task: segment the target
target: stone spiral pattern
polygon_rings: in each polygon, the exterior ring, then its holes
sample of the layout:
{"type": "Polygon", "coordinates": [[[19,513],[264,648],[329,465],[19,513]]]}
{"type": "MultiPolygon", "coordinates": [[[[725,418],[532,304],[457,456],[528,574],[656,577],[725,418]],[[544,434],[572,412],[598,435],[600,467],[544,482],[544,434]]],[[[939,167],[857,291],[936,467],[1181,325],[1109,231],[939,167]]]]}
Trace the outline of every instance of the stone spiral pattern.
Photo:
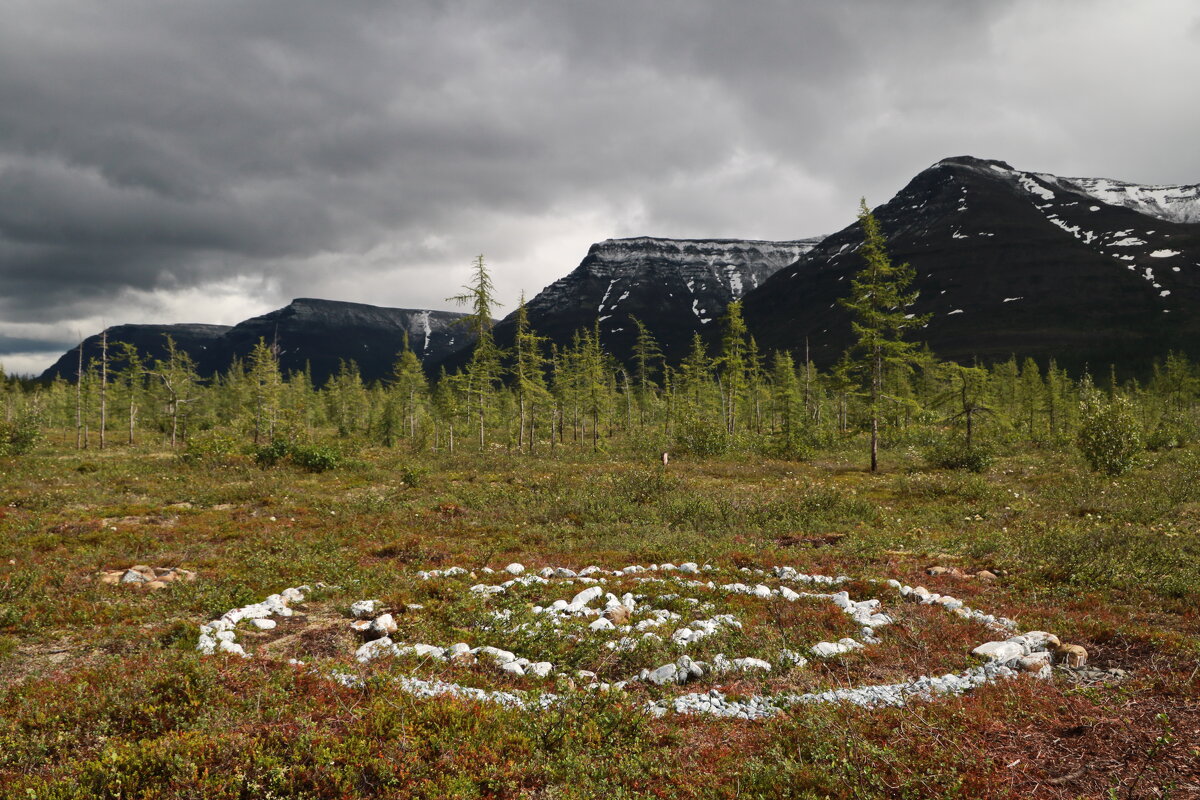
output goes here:
{"type": "MultiPolygon", "coordinates": [[[[804,598],[830,601],[852,618],[858,627],[857,636],[810,645],[808,653],[817,658],[830,658],[879,643],[878,631],[893,621],[877,598],[855,601],[845,591],[813,592],[814,588],[834,589],[851,578],[806,574],[786,565],[769,570],[741,568],[733,582],[719,582],[724,570],[691,562],[680,564],[634,565],[613,571],[591,566],[577,572],[564,567],[546,567],[535,574],[514,563],[499,572],[485,567],[478,572],[504,581],[471,585],[468,591],[482,595],[500,595],[515,587],[556,584],[584,586],[570,599],[532,608],[542,627],[566,638],[577,638],[582,630],[605,638],[604,646],[616,650],[634,650],[643,639],[669,640],[681,649],[727,626],[741,628],[741,623],[730,613],[701,617],[714,606],[693,596],[681,599],[695,608],[697,618],[682,625],[680,614],[655,606],[654,601],[681,598],[677,593],[648,597],[627,592],[621,597],[605,590],[609,578],[674,585],[682,591],[782,599],[792,603],[804,598]],[[681,623],[669,635],[664,632],[674,623],[681,623]],[[581,628],[579,621],[593,620],[581,628]]],[[[808,693],[784,693],[732,699],[715,689],[647,702],[645,712],[658,716],[671,712],[759,720],[798,705],[846,702],[865,707],[896,706],[941,695],[958,694],[1026,671],[1043,678],[1050,674],[1049,646],[1058,639],[1041,631],[1017,635],[1014,621],[969,608],[958,599],[890,580],[870,582],[890,589],[901,599],[937,606],[1009,638],[983,643],[972,652],[988,660],[957,673],[920,677],[903,683],[871,685],[808,693]]],[[[561,672],[553,663],[522,658],[503,649],[460,642],[447,647],[423,643],[397,643],[389,636],[398,629],[390,614],[380,614],[377,600],[359,600],[350,606],[355,629],[370,639],[354,653],[362,664],[383,657],[409,655],[437,661],[479,661],[511,674],[545,678],[561,672]]],[[[590,692],[619,692],[636,683],[674,685],[728,673],[765,673],[773,670],[770,661],[717,654],[709,662],[695,661],[685,654],[674,662],[610,683],[597,681],[594,673],[579,670],[570,676],[590,692]]],[[[292,616],[292,604],[304,602],[313,586],[290,587],[258,603],[232,610],[201,627],[197,648],[203,654],[225,653],[251,657],[236,639],[237,626],[245,620],[262,631],[276,626],[272,616],[292,616]]],[[[560,702],[558,693],[487,690],[445,681],[402,676],[395,679],[396,689],[417,697],[451,696],[534,711],[560,702]]],[[[423,581],[480,575],[460,567],[416,573],[423,581]]],[[[782,667],[803,666],[808,661],[802,653],[784,649],[773,660],[782,667]]],[[[327,676],[346,686],[361,686],[360,676],[337,669],[327,676]]],[[[530,623],[505,627],[511,612],[493,611],[495,629],[515,630],[530,623]]]]}

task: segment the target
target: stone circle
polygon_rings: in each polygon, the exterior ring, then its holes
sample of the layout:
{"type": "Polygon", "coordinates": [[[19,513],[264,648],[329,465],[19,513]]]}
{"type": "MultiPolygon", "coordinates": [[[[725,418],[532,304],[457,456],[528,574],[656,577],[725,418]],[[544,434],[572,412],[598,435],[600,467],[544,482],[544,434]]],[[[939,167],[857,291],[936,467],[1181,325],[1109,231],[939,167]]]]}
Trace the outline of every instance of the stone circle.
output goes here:
{"type": "MultiPolygon", "coordinates": [[[[546,567],[534,572],[515,562],[500,570],[453,567],[415,573],[420,582],[443,582],[442,593],[455,586],[485,610],[476,631],[512,635],[513,641],[555,643],[554,652],[570,654],[572,648],[605,654],[609,661],[668,652],[675,657],[614,677],[600,678],[595,671],[539,657],[539,653],[451,639],[460,637],[463,629],[435,643],[395,639],[400,628],[393,613],[375,598],[358,599],[346,608],[346,624],[361,640],[352,656],[362,665],[389,660],[446,673],[465,668],[536,685],[536,689],[488,689],[406,673],[392,679],[399,690],[420,697],[450,695],[532,710],[558,702],[566,691],[624,693],[646,689],[645,709],[649,714],[684,713],[750,719],[769,717],[797,705],[846,702],[865,707],[892,706],[970,691],[978,686],[1027,674],[1045,679],[1057,660],[1079,667],[1087,660],[1083,647],[1062,644],[1054,635],[1036,630],[1020,634],[1014,621],[970,608],[959,599],[895,581],[863,581],[896,602],[935,606],[988,632],[992,637],[973,649],[958,672],[922,676],[899,683],[864,685],[813,692],[779,690],[731,696],[712,684],[757,684],[809,664],[811,659],[834,659],[880,645],[896,615],[877,597],[854,599],[842,588],[851,578],[807,574],[790,567],[724,569],[689,562],[630,566],[619,569],[546,567]],[[719,651],[700,659],[698,650],[721,643],[752,642],[736,609],[746,610],[752,601],[781,604],[818,603],[837,609],[854,632],[831,641],[819,640],[752,654],[719,651]]],[[[289,617],[313,592],[314,586],[293,587],[202,625],[197,650],[252,657],[236,637],[243,620],[263,631],[274,627],[273,617],[289,617]]],[[[361,675],[340,667],[326,671],[327,676],[346,685],[361,685],[361,675]]],[[[423,613],[425,605],[406,602],[403,616],[423,613]]]]}

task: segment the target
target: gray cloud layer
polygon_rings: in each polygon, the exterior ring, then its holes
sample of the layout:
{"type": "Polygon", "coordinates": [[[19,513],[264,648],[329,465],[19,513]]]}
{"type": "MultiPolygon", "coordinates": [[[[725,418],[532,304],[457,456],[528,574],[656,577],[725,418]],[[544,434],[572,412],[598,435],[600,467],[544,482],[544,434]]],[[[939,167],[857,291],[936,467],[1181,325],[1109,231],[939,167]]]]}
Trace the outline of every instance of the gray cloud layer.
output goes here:
{"type": "Polygon", "coordinates": [[[396,305],[446,307],[475,252],[488,253],[504,300],[537,290],[574,266],[592,240],[621,235],[796,237],[836,230],[852,218],[860,194],[880,203],[937,158],[965,153],[1002,158],[1024,168],[1152,182],[1188,182],[1200,179],[1200,156],[1192,143],[1200,118],[1192,84],[1200,69],[1200,10],[1191,2],[989,2],[966,0],[741,3],[694,0],[575,2],[317,2],[313,0],[110,0],[0,0],[0,330],[0,350],[29,354],[103,325],[129,321],[234,321],[304,295],[396,305]]]}

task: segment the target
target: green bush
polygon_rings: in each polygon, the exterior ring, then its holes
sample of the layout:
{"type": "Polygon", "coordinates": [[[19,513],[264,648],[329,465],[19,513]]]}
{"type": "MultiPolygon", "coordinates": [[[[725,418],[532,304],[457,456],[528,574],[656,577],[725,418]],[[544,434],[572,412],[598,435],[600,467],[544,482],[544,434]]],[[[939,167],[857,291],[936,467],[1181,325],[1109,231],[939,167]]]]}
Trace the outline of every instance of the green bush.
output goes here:
{"type": "Polygon", "coordinates": [[[179,457],[186,462],[197,464],[220,464],[228,461],[239,453],[239,440],[231,432],[217,429],[195,432],[186,439],[184,450],[179,457]]]}
{"type": "Polygon", "coordinates": [[[1168,413],[1162,417],[1146,439],[1146,450],[1157,451],[1184,447],[1195,438],[1195,425],[1183,415],[1176,413],[1168,413]]]}
{"type": "Polygon", "coordinates": [[[26,454],[32,451],[43,438],[38,418],[31,414],[23,414],[18,416],[11,422],[0,421],[0,457],[26,454]]]}
{"type": "Polygon", "coordinates": [[[1143,449],[1141,429],[1131,404],[1126,398],[1118,397],[1107,403],[1097,395],[1083,401],[1080,426],[1077,438],[1077,446],[1093,470],[1114,476],[1126,473],[1135,465],[1138,455],[1143,449]]]}
{"type": "Polygon", "coordinates": [[[721,420],[707,419],[697,416],[689,416],[679,422],[675,436],[675,448],[677,452],[706,457],[726,454],[730,447],[730,436],[721,420]]]}
{"type": "Polygon", "coordinates": [[[273,466],[291,454],[292,450],[292,446],[288,441],[281,439],[276,439],[268,444],[258,448],[254,454],[255,461],[260,466],[265,468],[273,466]]]}
{"type": "Polygon", "coordinates": [[[429,474],[429,470],[424,467],[416,465],[403,465],[398,470],[401,481],[407,486],[411,488],[417,488],[422,485],[429,474]]]}
{"type": "Polygon", "coordinates": [[[968,447],[964,440],[945,440],[925,449],[924,458],[929,466],[940,469],[965,470],[979,474],[989,468],[994,461],[994,452],[987,444],[974,443],[968,447]]]}
{"type": "Polygon", "coordinates": [[[799,431],[788,435],[766,436],[757,438],[760,446],[756,449],[764,455],[783,460],[802,461],[812,457],[815,444],[814,437],[807,431],[799,431]]]}
{"type": "Polygon", "coordinates": [[[325,445],[299,445],[292,448],[290,456],[293,462],[304,469],[311,472],[324,472],[337,468],[342,462],[341,454],[335,448],[325,445]]]}

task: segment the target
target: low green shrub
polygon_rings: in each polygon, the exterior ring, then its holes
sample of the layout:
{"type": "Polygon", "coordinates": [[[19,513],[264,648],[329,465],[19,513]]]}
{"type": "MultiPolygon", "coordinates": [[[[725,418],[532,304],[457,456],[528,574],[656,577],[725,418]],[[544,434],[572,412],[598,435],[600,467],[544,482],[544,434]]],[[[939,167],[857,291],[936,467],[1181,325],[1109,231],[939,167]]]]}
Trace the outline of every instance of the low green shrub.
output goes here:
{"type": "Polygon", "coordinates": [[[986,444],[974,443],[969,446],[962,440],[944,440],[926,449],[924,453],[924,458],[929,466],[940,469],[965,470],[976,473],[984,472],[991,466],[995,458],[993,449],[986,444]]]}
{"type": "Polygon", "coordinates": [[[183,461],[193,464],[216,465],[228,462],[238,455],[240,450],[240,440],[230,432],[216,429],[195,432],[188,436],[180,457],[183,461]]]}
{"type": "Polygon", "coordinates": [[[721,420],[708,419],[697,416],[690,416],[680,421],[676,429],[674,448],[676,452],[705,457],[722,455],[730,450],[731,438],[721,420]]]}
{"type": "Polygon", "coordinates": [[[1167,413],[1161,418],[1147,437],[1145,445],[1147,450],[1157,451],[1184,447],[1194,440],[1196,432],[1195,425],[1182,414],[1174,413],[1167,413]]]}
{"type": "Polygon", "coordinates": [[[0,457],[22,455],[29,453],[42,441],[43,436],[39,421],[34,414],[20,414],[12,422],[0,421],[0,457]]]}
{"type": "Polygon", "coordinates": [[[261,467],[269,467],[273,466],[290,455],[293,449],[291,443],[282,439],[275,439],[268,444],[257,448],[254,453],[255,462],[261,467]]]}
{"type": "Polygon", "coordinates": [[[1081,423],[1077,437],[1077,446],[1090,466],[1095,471],[1114,476],[1126,473],[1136,464],[1138,455],[1143,449],[1141,428],[1131,403],[1123,397],[1117,397],[1107,403],[1098,395],[1087,399],[1082,404],[1081,423]]]}
{"type": "Polygon", "coordinates": [[[342,462],[341,454],[337,449],[327,445],[298,445],[291,449],[290,457],[293,463],[310,472],[324,472],[337,468],[342,462]]]}

